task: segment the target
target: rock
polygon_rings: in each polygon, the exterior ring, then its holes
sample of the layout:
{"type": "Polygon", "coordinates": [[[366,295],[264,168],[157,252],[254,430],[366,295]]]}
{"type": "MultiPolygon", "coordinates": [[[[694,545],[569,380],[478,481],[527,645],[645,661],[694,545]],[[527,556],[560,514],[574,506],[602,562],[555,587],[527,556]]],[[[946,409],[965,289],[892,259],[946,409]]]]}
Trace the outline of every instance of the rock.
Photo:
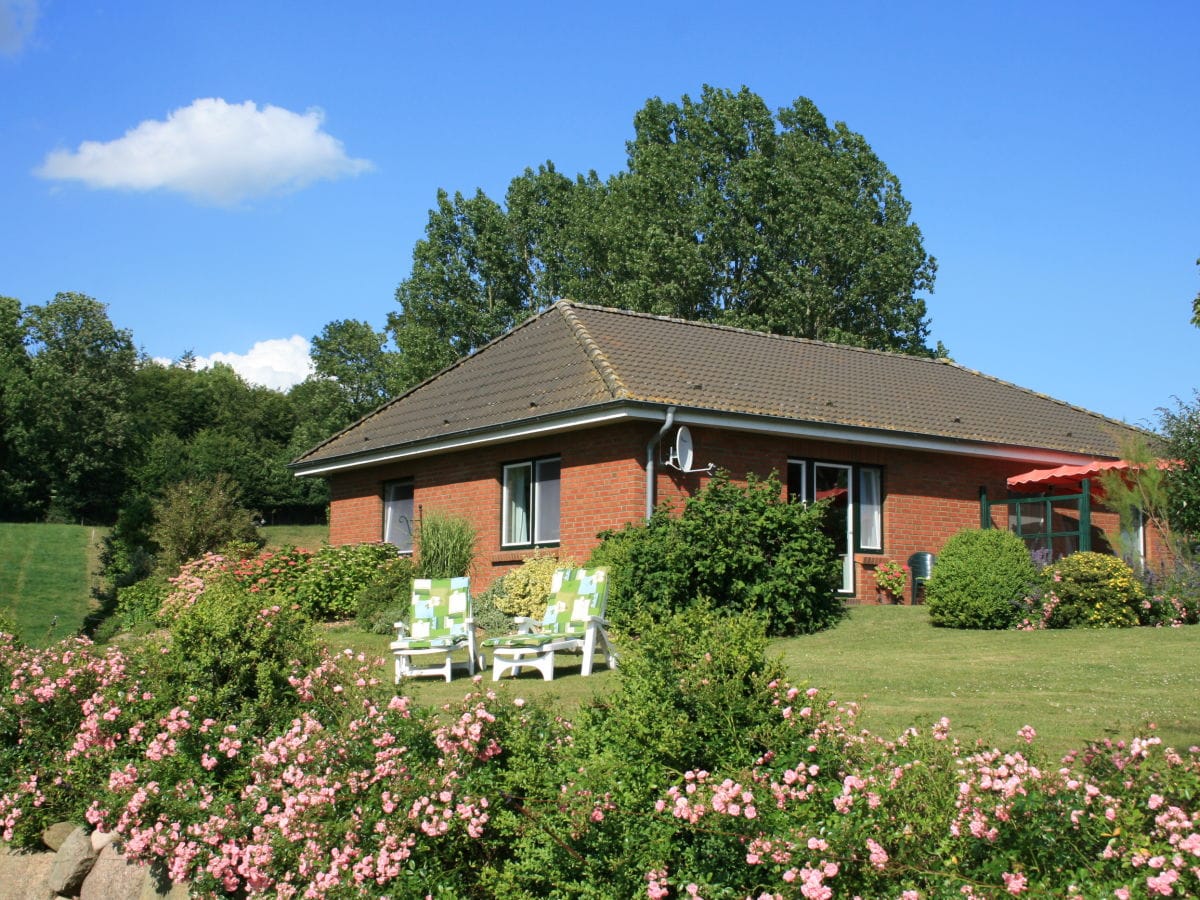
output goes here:
{"type": "Polygon", "coordinates": [[[76,828],[64,841],[56,854],[46,881],[46,886],[55,893],[65,896],[71,896],[77,894],[98,856],[92,847],[90,837],[82,828],[76,828]]]}
{"type": "Polygon", "coordinates": [[[143,884],[143,888],[138,900],[161,900],[161,898],[169,898],[169,900],[189,900],[189,889],[187,884],[174,884],[165,879],[161,883],[149,872],[143,884]]]}
{"type": "Polygon", "coordinates": [[[58,851],[68,836],[78,827],[76,824],[68,822],[59,822],[48,827],[42,834],[42,842],[52,851],[58,851]]]}
{"type": "Polygon", "coordinates": [[[100,852],[94,864],[84,880],[79,894],[80,900],[140,900],[143,894],[144,884],[149,878],[149,869],[127,861],[110,842],[100,852]]]}
{"type": "Polygon", "coordinates": [[[90,837],[91,844],[94,850],[99,854],[104,848],[112,843],[116,835],[110,832],[103,832],[98,830],[93,832],[90,837]]]}
{"type": "Polygon", "coordinates": [[[23,853],[11,850],[0,853],[0,900],[53,900],[57,895],[46,887],[46,880],[55,859],[54,853],[23,853]]]}

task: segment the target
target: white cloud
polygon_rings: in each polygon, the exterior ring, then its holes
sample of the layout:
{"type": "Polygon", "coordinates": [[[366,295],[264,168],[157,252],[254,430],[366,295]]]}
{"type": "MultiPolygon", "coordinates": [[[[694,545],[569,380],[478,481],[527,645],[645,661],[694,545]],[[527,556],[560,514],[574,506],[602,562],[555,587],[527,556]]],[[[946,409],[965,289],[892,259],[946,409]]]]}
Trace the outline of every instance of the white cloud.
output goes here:
{"type": "MultiPolygon", "coordinates": [[[[227,364],[247,382],[283,391],[300,382],[313,373],[309,341],[300,335],[294,335],[287,339],[272,339],[256,342],[246,354],[218,352],[206,357],[200,356],[195,357],[196,368],[208,368],[217,363],[227,364]]],[[[171,360],[155,359],[165,365],[171,365],[171,360]]]]}
{"type": "Polygon", "coordinates": [[[301,114],[268,104],[260,109],[253,101],[232,105],[219,98],[203,98],[170,113],[165,121],[147,120],[128,131],[122,138],[108,142],[84,141],[76,151],[58,150],[49,154],[34,174],[47,179],[80,181],[92,188],[176,191],[201,202],[231,206],[248,198],[296,190],[318,180],[357,175],[373,168],[369,160],[348,158],[341,142],[321,130],[323,112],[315,108],[301,114]]]}
{"type": "Polygon", "coordinates": [[[0,0],[0,55],[15,56],[23,49],[25,43],[33,33],[39,13],[37,0],[0,0]]]}

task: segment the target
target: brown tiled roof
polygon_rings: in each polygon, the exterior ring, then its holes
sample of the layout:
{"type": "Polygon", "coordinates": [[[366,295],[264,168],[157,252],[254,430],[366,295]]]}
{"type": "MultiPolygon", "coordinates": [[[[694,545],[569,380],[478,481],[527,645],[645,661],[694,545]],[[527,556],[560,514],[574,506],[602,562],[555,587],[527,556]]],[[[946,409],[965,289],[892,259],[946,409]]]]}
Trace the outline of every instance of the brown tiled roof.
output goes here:
{"type": "Polygon", "coordinates": [[[1128,425],[943,360],[933,360],[561,301],[470,356],[463,359],[302,456],[293,464],[299,469],[374,455],[393,447],[413,446],[525,422],[534,423],[609,405],[652,404],[704,412],[754,416],[838,428],[893,432],[900,438],[923,437],[1111,457],[1119,455],[1119,434],[1132,431],[1128,425]]]}

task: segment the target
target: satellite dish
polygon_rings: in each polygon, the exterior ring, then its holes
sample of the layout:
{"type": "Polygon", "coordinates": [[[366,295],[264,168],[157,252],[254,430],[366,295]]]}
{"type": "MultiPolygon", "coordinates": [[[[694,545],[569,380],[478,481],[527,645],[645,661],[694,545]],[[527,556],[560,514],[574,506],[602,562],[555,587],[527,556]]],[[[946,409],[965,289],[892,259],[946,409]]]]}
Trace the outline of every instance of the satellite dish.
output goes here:
{"type": "Polygon", "coordinates": [[[680,425],[676,433],[673,455],[674,464],[682,471],[687,472],[691,470],[694,456],[693,441],[688,427],[680,425]]]}

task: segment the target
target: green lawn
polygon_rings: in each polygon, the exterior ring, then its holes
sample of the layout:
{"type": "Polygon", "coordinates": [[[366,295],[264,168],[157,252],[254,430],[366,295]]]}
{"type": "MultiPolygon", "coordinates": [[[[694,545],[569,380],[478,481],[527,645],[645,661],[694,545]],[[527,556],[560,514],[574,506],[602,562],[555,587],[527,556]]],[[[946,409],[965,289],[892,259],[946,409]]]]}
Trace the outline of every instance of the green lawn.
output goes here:
{"type": "Polygon", "coordinates": [[[1058,755],[1093,739],[1128,736],[1152,722],[1166,744],[1185,748],[1200,742],[1200,627],[1016,632],[984,632],[932,628],[924,607],[854,607],[846,621],[826,633],[775,643],[793,679],[832,691],[839,700],[862,703],[861,725],[879,735],[894,736],[914,722],[930,722],[947,715],[958,736],[1006,746],[1013,744],[1017,730],[1027,723],[1037,729],[1040,745],[1058,755]]]}
{"type": "MultiPolygon", "coordinates": [[[[1200,742],[1200,628],[1085,630],[1042,632],[988,632],[936,629],[929,625],[924,607],[853,607],[845,622],[822,634],[773,642],[770,649],[783,660],[793,683],[822,688],[840,701],[861,703],[860,725],[878,735],[894,738],[911,724],[926,724],[946,715],[959,738],[1008,748],[1017,744],[1016,731],[1028,723],[1038,731],[1037,745],[1055,757],[1102,737],[1127,738],[1153,721],[1165,743],[1185,748],[1200,742]]],[[[513,696],[556,698],[568,713],[596,693],[613,690],[617,677],[600,666],[590,678],[580,678],[578,658],[564,656],[554,682],[545,683],[535,674],[502,679],[503,690],[513,696]]],[[[433,679],[410,679],[402,689],[421,703],[438,705],[461,697],[468,685],[464,676],[449,684],[433,679]]],[[[389,639],[342,626],[326,628],[326,640],[333,649],[348,647],[370,654],[386,654],[389,639]]],[[[483,677],[490,687],[490,670],[483,677]]]]}
{"type": "Polygon", "coordinates": [[[269,548],[277,548],[287,546],[291,546],[309,550],[316,550],[328,543],[329,525],[280,525],[278,526],[264,526],[259,529],[269,548]]]}
{"type": "Polygon", "coordinates": [[[103,531],[89,526],[0,523],[0,609],[11,613],[19,634],[29,644],[44,645],[78,632],[91,607],[90,595],[96,550],[103,531]]]}

